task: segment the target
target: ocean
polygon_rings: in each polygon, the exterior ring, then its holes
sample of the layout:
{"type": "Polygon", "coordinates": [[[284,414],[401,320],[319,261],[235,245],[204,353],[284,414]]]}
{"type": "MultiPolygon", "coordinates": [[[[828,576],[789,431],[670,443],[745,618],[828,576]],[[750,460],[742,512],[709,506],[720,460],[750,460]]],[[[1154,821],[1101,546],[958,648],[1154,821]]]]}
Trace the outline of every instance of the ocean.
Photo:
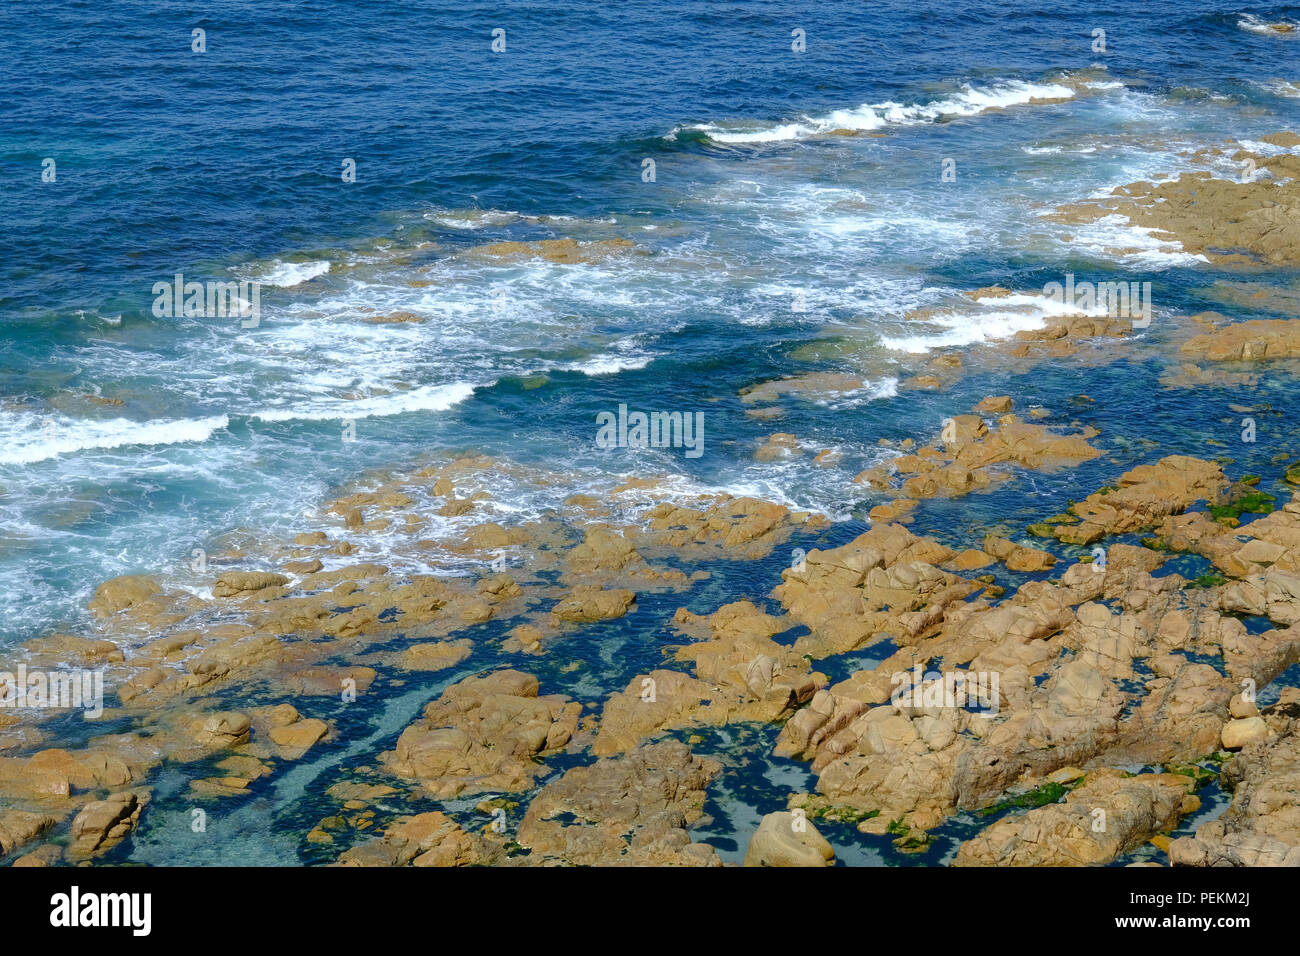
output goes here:
{"type": "MultiPolygon", "coordinates": [[[[931,14],[904,3],[482,4],[215,3],[202,18],[180,3],[4,5],[6,107],[0,147],[4,255],[0,269],[0,585],[9,600],[1,640],[18,640],[73,621],[98,580],[176,560],[232,526],[274,527],[363,469],[439,448],[479,448],[525,460],[556,455],[597,466],[591,411],[615,400],[690,409],[728,386],[779,374],[793,348],[837,329],[852,330],[876,373],[838,441],[853,464],[910,409],[892,400],[898,317],[948,291],[1076,269],[1178,272],[1187,264],[1158,250],[1118,259],[1065,246],[1036,217],[1043,208],[1170,168],[1188,146],[1279,129],[1297,116],[1296,47],[1243,29],[1241,12],[1196,2],[1167,4],[1155,18],[1141,4],[949,5],[931,14]],[[210,318],[155,318],[153,286],[179,273],[194,281],[261,280],[263,319],[257,330],[210,318]],[[602,265],[480,264],[455,253],[486,241],[627,238],[650,255],[602,265]],[[359,322],[364,310],[416,312],[425,322],[382,326],[359,322]],[[814,132],[837,127],[885,135],[820,139],[814,132]],[[358,418],[355,444],[338,440],[342,417],[358,418]],[[957,181],[940,182],[943,159],[955,159],[957,181]],[[205,30],[206,52],[192,52],[192,30],[205,30]],[[343,160],[356,160],[356,182],[343,182],[343,160]],[[493,30],[505,31],[506,52],[493,53],[493,30]],[[1096,28],[1105,29],[1106,53],[1093,53],[1096,28]],[[43,182],[44,159],[54,159],[56,182],[43,182]],[[1066,91],[1065,103],[1024,105],[1066,91]],[[540,390],[519,384],[546,374],[540,390]]],[[[741,419],[712,427],[712,456],[660,456],[655,464],[709,485],[735,485],[841,515],[853,510],[853,489],[812,469],[757,466],[722,443],[748,437],[741,419]]],[[[941,340],[952,345],[1007,331],[989,326],[952,328],[941,340]]]]}

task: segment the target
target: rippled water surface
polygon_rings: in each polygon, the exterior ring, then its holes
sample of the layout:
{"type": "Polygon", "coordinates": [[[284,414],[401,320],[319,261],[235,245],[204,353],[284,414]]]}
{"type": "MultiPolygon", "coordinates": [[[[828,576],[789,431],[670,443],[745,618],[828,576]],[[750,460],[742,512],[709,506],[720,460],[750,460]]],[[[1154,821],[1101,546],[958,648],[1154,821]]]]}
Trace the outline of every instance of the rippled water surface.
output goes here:
{"type": "MultiPolygon", "coordinates": [[[[851,477],[880,456],[877,440],[934,428],[952,403],[897,391],[932,349],[993,339],[1040,322],[1040,313],[978,305],[919,326],[904,315],[994,282],[1032,294],[1066,271],[1160,281],[1163,309],[1206,309],[1213,275],[1192,257],[1123,225],[1064,227],[1041,218],[1050,207],[1186,164],[1189,150],[1293,127],[1300,111],[1300,43],[1258,33],[1242,11],[1206,3],[1053,5],[947,3],[931,12],[906,3],[473,4],[215,2],[199,17],[182,3],[5,3],[0,182],[0,589],[8,601],[0,642],[74,624],[96,583],[123,572],[164,572],[229,528],[290,529],[329,489],[371,467],[404,465],[425,452],[469,449],[572,470],[575,485],[600,472],[667,472],[699,486],[745,490],[845,518],[875,503],[851,477]],[[736,391],[763,379],[815,370],[852,371],[865,386],[831,401],[794,403],[779,428],[842,455],[835,467],[753,460],[754,442],[774,428],[745,415],[736,391]],[[706,455],[596,449],[594,415],[619,406],[706,411],[706,455]],[[231,318],[154,316],[154,284],[180,274],[193,281],[245,279],[261,282],[261,322],[252,329],[231,318]],[[471,250],[491,241],[551,239],[631,241],[632,251],[584,262],[492,258],[471,250]],[[193,29],[205,30],[206,52],[191,52],[193,29]],[[506,52],[492,53],[492,30],[505,30],[506,52]],[[342,181],[343,161],[356,161],[356,182],[342,181]],[[805,31],[806,52],[792,51],[793,30],[805,31]],[[55,161],[56,182],[41,181],[45,159],[55,161]],[[1106,30],[1106,52],[1093,52],[1096,28],[1106,30]]],[[[1082,375],[1112,376],[1115,398],[1090,417],[1119,427],[1144,413],[1154,372],[1045,369],[1032,379],[1039,400],[1067,418],[1082,375]]],[[[1214,412],[1170,398],[1176,442],[1214,412]]],[[[1254,11],[1270,21],[1297,17],[1298,7],[1254,11]]],[[[520,498],[521,514],[546,504],[520,498]]]]}

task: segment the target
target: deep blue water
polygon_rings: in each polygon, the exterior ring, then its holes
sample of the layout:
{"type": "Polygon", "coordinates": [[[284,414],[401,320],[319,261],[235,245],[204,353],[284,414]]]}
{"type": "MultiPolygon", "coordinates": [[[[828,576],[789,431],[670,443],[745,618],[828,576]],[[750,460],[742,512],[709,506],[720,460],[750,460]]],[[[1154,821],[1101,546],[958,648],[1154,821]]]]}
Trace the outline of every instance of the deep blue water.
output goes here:
{"type": "MultiPolygon", "coordinates": [[[[230,528],[295,529],[329,489],[374,466],[400,466],[427,452],[470,449],[572,471],[575,487],[594,472],[664,472],[848,516],[876,503],[851,477],[879,457],[876,439],[936,430],[943,416],[1008,383],[975,372],[953,394],[892,393],[898,380],[925,370],[924,349],[1008,332],[1004,320],[978,313],[942,329],[917,329],[903,314],[994,281],[1030,293],[1065,272],[1156,280],[1170,316],[1214,306],[1211,271],[1176,254],[1115,255],[1113,235],[1084,240],[1039,218],[1050,206],[1187,164],[1186,150],[1296,126],[1300,82],[1300,41],[1245,30],[1243,15],[1296,20],[1300,6],[1247,10],[1212,3],[1100,4],[731,3],[497,4],[219,2],[208,3],[4,3],[0,20],[0,587],[8,601],[0,642],[73,623],[97,582],[123,572],[183,573],[190,551],[230,528]],[[618,407],[708,411],[706,455],[595,449],[594,414],[618,407]],[[191,280],[262,279],[262,324],[246,331],[228,318],[155,318],[152,285],[180,271],[191,280]],[[830,405],[785,401],[787,417],[768,424],[746,416],[735,392],[762,379],[816,370],[853,371],[870,383],[861,395],[830,405]],[[489,261],[463,252],[488,241],[563,237],[634,240],[643,253],[587,265],[489,261]],[[843,453],[837,468],[753,461],[754,443],[777,429],[843,453]],[[420,324],[370,325],[367,312],[415,311],[420,324]],[[357,442],[340,441],[341,419],[356,420],[357,442]],[[957,182],[940,181],[943,159],[956,161],[957,182]],[[193,29],[206,31],[206,52],[191,52],[193,29]],[[356,160],[356,182],[341,181],[343,160],[356,160]],[[1106,30],[1106,52],[1092,51],[1094,28],[1106,30]],[[794,29],[805,31],[806,52],[791,50],[794,29]],[[505,30],[505,53],[490,49],[496,28],[505,30]],[[823,136],[837,127],[877,135],[823,136]],[[1028,103],[1066,91],[1066,103],[1028,103]],[[58,178],[41,181],[47,157],[58,178]]],[[[1072,394],[1111,389],[1087,419],[1131,438],[1169,416],[1168,442],[1191,452],[1217,426],[1202,394],[1170,393],[1152,418],[1149,397],[1157,372],[1056,367],[1017,382],[1022,394],[1073,420],[1072,394]]],[[[992,500],[951,506],[977,526],[992,500]]]]}

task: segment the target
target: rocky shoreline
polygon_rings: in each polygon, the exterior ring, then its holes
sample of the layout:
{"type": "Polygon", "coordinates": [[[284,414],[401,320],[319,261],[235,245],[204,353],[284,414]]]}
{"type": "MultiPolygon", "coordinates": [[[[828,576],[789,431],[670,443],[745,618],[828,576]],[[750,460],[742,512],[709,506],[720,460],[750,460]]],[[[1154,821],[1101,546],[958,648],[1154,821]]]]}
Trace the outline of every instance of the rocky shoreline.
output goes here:
{"type": "MultiPolygon", "coordinates": [[[[305,840],[328,847],[360,837],[401,793],[431,799],[489,795],[480,812],[535,789],[554,753],[587,754],[594,760],[550,779],[529,801],[517,833],[471,832],[438,811],[397,817],[337,856],[341,864],[579,863],[717,864],[712,847],[689,840],[709,782],[722,768],[679,741],[656,742],[665,732],[745,722],[784,722],[773,755],[810,764],[817,793],[788,795],[789,806],[810,816],[793,848],[791,832],[765,821],[751,850],[769,861],[809,861],[820,814],[857,812],[862,833],[894,833],[917,844],[951,813],[991,807],[1010,793],[1066,786],[1069,797],[1000,821],[959,849],[957,865],[1099,863],[1156,837],[1197,807],[1197,774],[1127,772],[1135,764],[1174,766],[1224,758],[1223,779],[1242,783],[1230,813],[1167,848],[1174,863],[1292,861],[1300,838],[1284,788],[1300,688],[1261,710],[1240,694],[1243,679],[1263,688],[1300,657],[1300,500],[1239,528],[1193,508],[1202,503],[1230,509],[1252,493],[1213,463],[1174,455],[1123,474],[1116,488],[1076,504],[1050,529],[1058,540],[1089,545],[1116,533],[1149,533],[1153,547],[1112,544],[1094,560],[1003,595],[976,572],[989,567],[1056,572],[1050,552],[992,536],[961,552],[886,522],[839,548],[810,551],[771,591],[785,613],[775,616],[742,599],[703,616],[681,609],[673,620],[686,642],[660,667],[613,689],[596,713],[511,667],[449,685],[375,762],[393,784],[334,784],[343,812],[320,821],[305,840]],[[940,660],[944,667],[1000,675],[999,713],[994,719],[950,706],[894,706],[892,676],[940,660]],[[835,684],[814,668],[817,661],[884,640],[898,648],[877,666],[835,684]],[[1222,575],[1222,583],[1198,588],[1177,574],[1153,575],[1173,552],[1203,555],[1222,575]],[[1248,632],[1239,614],[1264,615],[1276,626],[1262,633],[1248,632]],[[1151,675],[1137,691],[1121,689],[1140,660],[1151,675]],[[1284,793],[1275,800],[1251,799],[1261,784],[1284,793]],[[1100,807],[1110,822],[1097,834],[1088,825],[1100,807]],[[800,625],[805,633],[785,645],[773,639],[800,625]],[[1199,660],[1221,657],[1226,674],[1199,660]]],[[[341,544],[313,534],[287,551],[283,572],[219,572],[208,600],[137,576],[105,582],[92,603],[103,629],[94,639],[59,635],[27,644],[28,666],[101,666],[118,705],[104,716],[137,727],[65,749],[40,720],[4,714],[0,835],[16,865],[94,860],[128,837],[149,805],[149,781],[164,764],[216,768],[189,783],[196,803],[237,797],[340,733],[310,705],[349,687],[364,697],[383,676],[450,669],[473,655],[475,642],[462,634],[489,620],[509,621],[503,640],[525,655],[541,655],[560,631],[622,617],[641,593],[689,589],[691,576],[653,561],[666,549],[758,556],[817,519],[754,500],[730,499],[694,509],[662,503],[650,508],[647,530],[592,521],[579,539],[562,540],[557,528],[474,525],[466,546],[487,556],[510,544],[560,572],[558,586],[491,571],[477,580],[397,577],[372,564],[311,571],[341,544]],[[192,626],[207,615],[239,621],[192,626]]],[[[344,530],[360,510],[405,520],[391,490],[345,501],[344,530]]],[[[987,429],[979,418],[956,448],[977,448],[987,429]]],[[[455,491],[445,475],[422,474],[422,480],[455,491]]]]}
{"type": "MultiPolygon", "coordinates": [[[[301,861],[354,865],[722,865],[717,849],[691,832],[709,816],[710,789],[737,768],[696,748],[707,729],[775,725],[772,759],[797,765],[816,780],[808,792],[771,787],[769,808],[746,836],[746,865],[828,865],[837,859],[818,822],[847,823],[908,853],[925,854],[935,830],[959,814],[1000,813],[957,847],[954,866],[1112,864],[1145,844],[1180,866],[1300,864],[1300,686],[1283,686],[1270,704],[1256,695],[1300,661],[1300,478],[1293,453],[1278,456],[1273,475],[1247,475],[1212,457],[1156,453],[1017,535],[986,533],[955,544],[908,527],[927,507],[1099,459],[1101,432],[1086,422],[1041,425],[1034,404],[1005,393],[950,412],[930,430],[891,445],[892,459],[857,475],[856,484],[880,498],[867,530],[836,546],[805,546],[834,527],[825,517],[756,498],[680,492],[667,479],[635,477],[566,496],[545,516],[512,521],[491,490],[505,480],[564,489],[566,477],[472,454],[395,475],[368,476],[323,505],[311,526],[288,540],[241,532],[186,579],[132,574],[99,585],[86,631],[28,641],[4,668],[103,670],[105,710],[96,721],[75,721],[59,710],[0,708],[0,860],[16,866],[120,863],[157,804],[160,777],[185,779],[172,804],[209,813],[257,796],[311,756],[341,752],[317,773],[329,811],[301,826],[301,861]],[[595,637],[648,602],[678,602],[661,659],[613,682],[595,637]],[[752,565],[756,593],[714,601],[704,614],[680,605],[709,584],[714,564],[752,565]],[[357,726],[349,713],[420,691],[420,710],[391,734],[357,726]],[[1213,780],[1232,796],[1228,809],[1187,836],[1169,836],[1203,806],[1198,792],[1213,780]],[[955,675],[997,675],[991,707],[950,700],[955,675]],[[888,654],[836,681],[831,661],[873,648],[888,654]],[[1211,570],[1193,580],[1165,567],[1180,556],[1203,560],[1211,570]],[[1290,500],[1261,491],[1261,479],[1288,487],[1290,500]]],[[[1232,182],[1188,175],[1062,216],[1125,215],[1227,265],[1293,265],[1295,182],[1232,182]]],[[[1171,388],[1248,383],[1300,352],[1300,319],[1232,321],[1203,313],[1169,344],[1182,365],[1171,388]]],[[[1068,312],[963,359],[947,352],[907,386],[940,391],[972,365],[1061,360],[1127,339],[1128,323],[1068,312]]],[[[803,394],[853,391],[858,377],[818,373],[758,384],[739,397],[756,413],[803,394]]],[[[773,432],[755,451],[770,460],[804,452],[794,435],[773,432]]],[[[1276,176],[1296,172],[1289,154],[1253,157],[1276,176]]],[[[1000,287],[969,293],[978,300],[1011,295],[1000,287]]],[[[505,243],[494,256],[536,252],[505,243]]]]}

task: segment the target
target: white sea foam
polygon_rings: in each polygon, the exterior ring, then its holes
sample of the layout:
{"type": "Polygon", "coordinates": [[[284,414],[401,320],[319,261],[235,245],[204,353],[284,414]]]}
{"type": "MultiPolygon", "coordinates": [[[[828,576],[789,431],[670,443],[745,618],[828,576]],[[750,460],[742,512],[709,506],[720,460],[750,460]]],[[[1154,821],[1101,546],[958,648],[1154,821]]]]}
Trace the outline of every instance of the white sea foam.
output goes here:
{"type": "Polygon", "coordinates": [[[895,377],[886,377],[881,379],[867,382],[861,387],[835,396],[817,400],[817,404],[825,405],[838,410],[875,401],[896,397],[898,393],[899,379],[895,377]]]}
{"type": "Polygon", "coordinates": [[[1019,307],[1045,315],[1070,315],[1079,314],[1093,316],[1105,315],[1107,311],[1106,306],[1095,306],[1091,309],[1084,309],[1074,304],[1065,302],[1050,296],[1028,293],[1013,293],[1012,295],[980,297],[975,300],[978,305],[989,306],[994,308],[1019,307]]]}
{"type": "Polygon", "coordinates": [[[928,321],[947,330],[937,334],[902,336],[882,336],[881,343],[885,348],[910,353],[923,353],[935,348],[955,347],[1008,338],[1020,331],[1040,329],[1046,325],[1043,311],[1026,311],[1022,312],[990,310],[974,313],[967,312],[933,316],[928,321]]]}
{"type": "Polygon", "coordinates": [[[1300,146],[1286,147],[1248,139],[1238,140],[1238,145],[1243,149],[1261,156],[1270,157],[1286,154],[1300,154],[1300,146]]]}
{"type": "Polygon", "coordinates": [[[853,483],[853,478],[861,469],[872,467],[897,456],[898,452],[865,442],[813,440],[801,443],[804,454],[763,462],[752,462],[741,465],[729,476],[710,483],[680,479],[661,481],[660,486],[685,499],[694,493],[715,494],[721,493],[739,497],[752,497],[781,504],[794,511],[807,511],[824,515],[835,522],[851,518],[853,505],[869,494],[862,485],[853,483]],[[813,450],[830,450],[839,460],[826,465],[812,465],[810,455],[813,450]]]}
{"type": "Polygon", "coordinates": [[[1276,36],[1291,36],[1296,34],[1298,26],[1296,22],[1284,19],[1269,22],[1254,14],[1241,14],[1237,24],[1240,29],[1261,35],[1276,36]]]}
{"type": "Polygon", "coordinates": [[[106,315],[101,313],[97,310],[76,310],[75,315],[81,320],[94,319],[112,327],[119,327],[122,322],[122,315],[119,313],[111,315],[106,315]]]}
{"type": "Polygon", "coordinates": [[[467,383],[459,382],[447,385],[428,386],[350,401],[336,400],[305,407],[267,409],[251,413],[250,417],[269,422],[296,420],[319,421],[353,419],[388,416],[420,411],[440,411],[448,409],[471,396],[477,386],[467,383]]]}
{"type": "Polygon", "coordinates": [[[425,213],[424,218],[448,227],[465,230],[474,230],[487,227],[505,225],[515,221],[520,218],[517,212],[505,210],[441,210],[425,213]]]}
{"type": "Polygon", "coordinates": [[[1160,269],[1209,262],[1205,255],[1186,252],[1178,241],[1154,235],[1157,230],[1132,224],[1124,215],[1112,214],[1090,223],[1070,224],[1070,246],[1088,251],[1099,258],[1121,261],[1125,264],[1160,269]]]}
{"type": "MultiPolygon", "coordinates": [[[[933,122],[942,118],[969,116],[1035,102],[1069,99],[1075,96],[1075,90],[1057,83],[1040,83],[1012,80],[984,87],[966,84],[958,93],[923,104],[906,104],[890,101],[863,105],[855,108],[834,110],[822,116],[805,116],[796,121],[777,124],[702,124],[684,128],[703,133],[716,142],[727,144],[751,144],[798,140],[843,129],[861,132],[869,132],[892,126],[904,126],[933,122]]],[[[671,132],[668,138],[674,138],[680,128],[671,132]]],[[[1100,85],[1096,88],[1109,89],[1110,85],[1100,85]]]]}
{"type": "Polygon", "coordinates": [[[802,123],[790,123],[771,127],[760,127],[752,129],[739,128],[729,129],[707,124],[695,127],[717,142],[732,144],[766,143],[793,140],[816,134],[817,130],[802,123]]]}
{"type": "Polygon", "coordinates": [[[331,267],[330,262],[325,260],[315,260],[304,262],[285,262],[277,260],[256,280],[266,285],[287,288],[293,287],[328,273],[331,267]]]}
{"type": "Polygon", "coordinates": [[[2,429],[9,433],[0,448],[0,464],[29,464],[80,451],[113,449],[136,445],[153,446],[206,441],[214,432],[228,427],[229,419],[225,415],[194,419],[134,421],[123,418],[99,420],[44,419],[25,412],[4,423],[15,427],[2,429]]]}
{"type": "Polygon", "coordinates": [[[626,370],[636,370],[644,368],[654,361],[657,356],[650,354],[609,353],[596,356],[581,362],[560,364],[553,366],[556,370],[580,372],[589,376],[611,375],[626,370]]]}
{"type": "Polygon", "coordinates": [[[1095,145],[1081,146],[1070,148],[1058,145],[1051,146],[1027,146],[1021,147],[1022,151],[1030,155],[1056,155],[1064,153],[1079,155],[1089,155],[1097,152],[1099,147],[1095,145]]]}
{"type": "Polygon", "coordinates": [[[1252,81],[1257,86],[1272,94],[1289,98],[1300,98],[1300,84],[1278,78],[1275,78],[1263,81],[1252,81]]]}
{"type": "Polygon", "coordinates": [[[1019,332],[1045,328],[1047,317],[1074,314],[1097,316],[1108,314],[1106,305],[1095,305],[1089,310],[1046,295],[1030,293],[1015,293],[1005,296],[980,297],[974,301],[982,310],[956,309],[927,316],[924,322],[945,330],[937,333],[881,337],[881,343],[885,348],[914,354],[927,352],[935,348],[956,347],[1009,338],[1019,332]]]}

